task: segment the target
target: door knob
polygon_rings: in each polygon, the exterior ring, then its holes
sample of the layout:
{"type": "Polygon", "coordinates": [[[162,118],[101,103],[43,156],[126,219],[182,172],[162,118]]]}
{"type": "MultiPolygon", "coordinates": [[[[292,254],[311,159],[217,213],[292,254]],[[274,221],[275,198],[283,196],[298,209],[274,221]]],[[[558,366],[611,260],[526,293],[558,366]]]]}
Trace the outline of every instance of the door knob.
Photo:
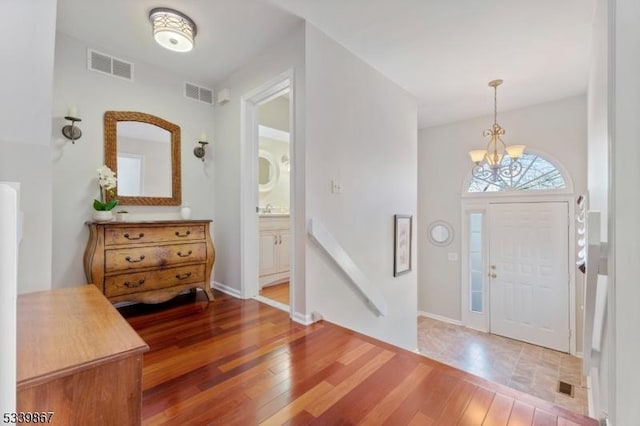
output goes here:
{"type": "Polygon", "coordinates": [[[489,273],[488,276],[492,278],[496,278],[497,276],[497,274],[495,273],[489,273]]]}

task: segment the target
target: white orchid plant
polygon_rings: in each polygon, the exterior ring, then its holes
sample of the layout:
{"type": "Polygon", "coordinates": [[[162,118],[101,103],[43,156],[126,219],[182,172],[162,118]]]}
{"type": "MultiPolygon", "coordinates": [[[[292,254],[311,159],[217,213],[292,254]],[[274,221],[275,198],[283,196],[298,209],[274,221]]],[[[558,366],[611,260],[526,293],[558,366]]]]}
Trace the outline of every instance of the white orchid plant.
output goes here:
{"type": "Polygon", "coordinates": [[[117,181],[115,173],[107,166],[103,165],[97,169],[98,177],[98,181],[100,192],[100,200],[95,199],[93,205],[94,209],[98,211],[109,211],[116,207],[118,203],[118,200],[114,199],[115,189],[117,185],[117,181]],[[106,200],[110,198],[110,202],[106,200]]]}

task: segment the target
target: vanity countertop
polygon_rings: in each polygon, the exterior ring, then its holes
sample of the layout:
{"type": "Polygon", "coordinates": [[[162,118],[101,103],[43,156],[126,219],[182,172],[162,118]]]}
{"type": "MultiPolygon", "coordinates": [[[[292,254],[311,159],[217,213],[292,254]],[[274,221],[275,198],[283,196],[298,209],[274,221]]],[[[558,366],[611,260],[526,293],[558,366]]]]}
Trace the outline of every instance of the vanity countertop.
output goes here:
{"type": "Polygon", "coordinates": [[[288,217],[291,215],[288,213],[260,213],[259,216],[261,218],[269,218],[273,217],[274,218],[279,218],[288,217]]]}

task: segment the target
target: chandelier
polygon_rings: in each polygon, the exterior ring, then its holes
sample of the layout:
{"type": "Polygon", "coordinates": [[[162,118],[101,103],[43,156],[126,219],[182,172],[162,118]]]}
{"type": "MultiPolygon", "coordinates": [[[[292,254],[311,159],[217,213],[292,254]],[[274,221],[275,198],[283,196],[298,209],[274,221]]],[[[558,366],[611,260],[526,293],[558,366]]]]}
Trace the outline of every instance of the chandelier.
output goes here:
{"type": "Polygon", "coordinates": [[[503,83],[503,80],[498,79],[489,82],[488,85],[494,88],[494,122],[491,128],[484,131],[482,135],[490,139],[485,149],[475,150],[468,151],[474,165],[472,172],[474,178],[494,182],[507,180],[512,181],[519,176],[524,171],[519,160],[522,156],[525,149],[525,145],[513,145],[507,146],[501,137],[505,134],[505,129],[500,126],[497,122],[497,87],[503,83]]]}

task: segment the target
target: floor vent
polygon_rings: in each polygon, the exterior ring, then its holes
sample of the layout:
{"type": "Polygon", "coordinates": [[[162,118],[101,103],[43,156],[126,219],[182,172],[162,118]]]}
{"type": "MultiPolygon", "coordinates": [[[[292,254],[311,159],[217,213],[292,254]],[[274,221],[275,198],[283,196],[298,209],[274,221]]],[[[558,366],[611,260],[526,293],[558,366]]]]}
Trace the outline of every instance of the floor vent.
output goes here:
{"type": "Polygon", "coordinates": [[[208,88],[201,87],[191,83],[185,82],[185,91],[184,93],[187,98],[213,105],[213,90],[208,88]]]}
{"type": "Polygon", "coordinates": [[[100,73],[109,75],[130,81],[133,81],[133,63],[127,62],[103,53],[98,52],[88,48],[87,61],[88,69],[100,73]]]}
{"type": "Polygon", "coordinates": [[[565,395],[572,397],[574,396],[574,387],[572,384],[561,381],[559,381],[558,384],[558,392],[565,395]]]}

